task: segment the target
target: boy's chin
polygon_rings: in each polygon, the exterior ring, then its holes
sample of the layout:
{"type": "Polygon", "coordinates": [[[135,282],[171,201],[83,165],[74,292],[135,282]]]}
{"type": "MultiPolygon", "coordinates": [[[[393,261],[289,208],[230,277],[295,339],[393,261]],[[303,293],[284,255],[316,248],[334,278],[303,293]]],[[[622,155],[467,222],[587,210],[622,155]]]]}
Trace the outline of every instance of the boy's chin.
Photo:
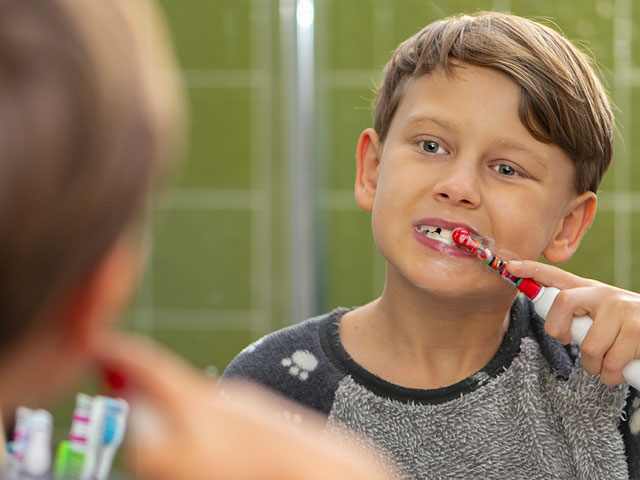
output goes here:
{"type": "Polygon", "coordinates": [[[427,286],[450,286],[466,280],[470,273],[469,265],[459,261],[460,260],[452,257],[444,257],[441,259],[429,259],[428,261],[407,265],[405,269],[407,277],[412,279],[415,284],[427,286]]]}
{"type": "Polygon", "coordinates": [[[483,298],[506,294],[511,288],[500,276],[488,271],[476,271],[458,263],[444,268],[431,268],[427,271],[421,270],[411,272],[408,276],[409,282],[426,294],[446,298],[483,298]]]}
{"type": "Polygon", "coordinates": [[[407,292],[411,290],[419,296],[423,294],[444,298],[469,298],[478,300],[507,294],[511,290],[516,291],[495,272],[481,262],[474,258],[470,260],[462,258],[442,256],[441,258],[424,257],[419,261],[408,261],[408,258],[400,259],[398,263],[390,262],[387,258],[387,286],[394,286],[392,290],[403,291],[407,292]]]}
{"type": "Polygon", "coordinates": [[[443,299],[457,299],[459,300],[463,298],[484,298],[488,295],[491,295],[489,290],[476,287],[472,289],[459,285],[446,285],[438,284],[440,285],[426,284],[416,284],[416,286],[420,291],[426,295],[443,299]]]}

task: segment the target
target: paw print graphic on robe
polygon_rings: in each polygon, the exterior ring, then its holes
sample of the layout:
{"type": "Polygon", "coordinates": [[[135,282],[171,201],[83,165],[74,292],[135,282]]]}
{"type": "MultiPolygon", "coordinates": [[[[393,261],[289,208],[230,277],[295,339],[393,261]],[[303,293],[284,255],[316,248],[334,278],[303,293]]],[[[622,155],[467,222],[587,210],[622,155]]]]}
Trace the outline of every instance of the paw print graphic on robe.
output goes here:
{"type": "Polygon", "coordinates": [[[317,358],[310,352],[306,350],[297,350],[289,357],[283,358],[281,362],[281,366],[288,368],[289,374],[300,379],[300,380],[305,381],[309,377],[309,373],[316,369],[318,362],[317,358]]]}

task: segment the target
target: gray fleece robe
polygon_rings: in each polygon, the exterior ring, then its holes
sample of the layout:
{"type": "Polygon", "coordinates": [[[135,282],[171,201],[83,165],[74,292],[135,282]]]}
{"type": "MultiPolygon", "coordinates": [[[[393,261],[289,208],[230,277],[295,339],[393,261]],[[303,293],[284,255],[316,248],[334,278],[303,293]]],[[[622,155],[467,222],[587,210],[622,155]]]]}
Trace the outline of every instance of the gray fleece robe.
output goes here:
{"type": "MultiPolygon", "coordinates": [[[[518,296],[511,309],[511,322],[502,344],[495,356],[482,370],[454,385],[432,390],[411,389],[392,384],[365,370],[352,359],[341,344],[339,333],[340,318],[348,310],[342,308],[266,336],[241,352],[225,371],[223,378],[241,377],[255,381],[325,415],[328,429],[354,437],[365,449],[374,444],[387,453],[396,463],[403,477],[409,479],[469,478],[478,479],[640,479],[640,399],[636,390],[625,385],[608,387],[581,368],[578,351],[562,345],[544,333],[543,323],[524,296],[518,296]]],[[[283,418],[295,422],[304,422],[304,412],[283,412],[283,418]]]]}

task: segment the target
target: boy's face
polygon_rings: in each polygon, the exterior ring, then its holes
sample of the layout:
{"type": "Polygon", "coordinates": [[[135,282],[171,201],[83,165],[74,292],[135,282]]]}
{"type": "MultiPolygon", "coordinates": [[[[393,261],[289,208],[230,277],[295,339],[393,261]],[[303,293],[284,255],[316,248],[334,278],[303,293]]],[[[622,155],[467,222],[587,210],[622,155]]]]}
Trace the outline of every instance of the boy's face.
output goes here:
{"type": "Polygon", "coordinates": [[[389,276],[399,275],[420,288],[444,295],[468,295],[508,292],[509,284],[487,269],[480,261],[458,248],[425,236],[422,232],[439,228],[445,231],[464,225],[504,259],[537,259],[543,251],[553,262],[562,262],[570,257],[593,216],[595,194],[576,195],[574,187],[575,170],[572,161],[558,146],[538,142],[521,123],[518,112],[520,96],[517,84],[504,74],[493,69],[460,63],[452,76],[438,71],[409,82],[391,123],[384,143],[379,143],[374,130],[364,131],[358,146],[358,177],[356,181],[356,198],[361,207],[372,212],[373,233],[377,246],[387,260],[389,276]]]}

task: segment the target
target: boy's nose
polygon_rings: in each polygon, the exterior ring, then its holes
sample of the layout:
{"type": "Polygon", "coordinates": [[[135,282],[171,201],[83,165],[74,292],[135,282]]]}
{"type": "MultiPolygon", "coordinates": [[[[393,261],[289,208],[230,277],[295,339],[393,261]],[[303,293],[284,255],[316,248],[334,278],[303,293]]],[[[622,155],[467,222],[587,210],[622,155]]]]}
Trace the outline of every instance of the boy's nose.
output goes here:
{"type": "Polygon", "coordinates": [[[452,163],[442,173],[442,175],[435,184],[433,194],[438,201],[460,206],[471,207],[475,207],[479,205],[481,196],[477,183],[477,177],[473,168],[459,165],[452,163]]]}

